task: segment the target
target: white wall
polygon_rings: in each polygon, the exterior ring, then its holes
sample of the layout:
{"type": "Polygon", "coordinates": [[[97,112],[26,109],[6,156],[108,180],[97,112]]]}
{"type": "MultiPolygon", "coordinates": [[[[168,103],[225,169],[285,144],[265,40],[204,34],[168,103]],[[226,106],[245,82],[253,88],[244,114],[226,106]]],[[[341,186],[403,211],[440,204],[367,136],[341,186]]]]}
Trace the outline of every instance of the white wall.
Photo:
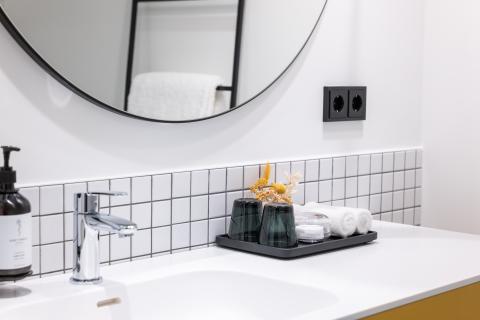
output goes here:
{"type": "Polygon", "coordinates": [[[202,167],[288,158],[302,158],[315,155],[417,146],[421,144],[421,83],[423,16],[423,2],[416,0],[332,0],[329,4],[319,29],[310,45],[286,76],[264,95],[252,103],[228,115],[203,122],[187,124],[162,124],[143,122],[116,115],[98,108],[71,94],[53,81],[20,49],[4,29],[0,27],[0,143],[23,146],[23,152],[13,158],[22,184],[155,172],[166,170],[202,167]],[[323,85],[353,85],[366,84],[369,88],[367,121],[323,124],[322,119],[323,85]]]}
{"type": "Polygon", "coordinates": [[[480,151],[480,136],[479,132],[480,114],[480,82],[478,78],[480,71],[480,2],[473,0],[428,0],[426,10],[425,47],[423,136],[425,152],[424,159],[424,204],[422,224],[434,227],[474,233],[480,233],[480,151]]]}

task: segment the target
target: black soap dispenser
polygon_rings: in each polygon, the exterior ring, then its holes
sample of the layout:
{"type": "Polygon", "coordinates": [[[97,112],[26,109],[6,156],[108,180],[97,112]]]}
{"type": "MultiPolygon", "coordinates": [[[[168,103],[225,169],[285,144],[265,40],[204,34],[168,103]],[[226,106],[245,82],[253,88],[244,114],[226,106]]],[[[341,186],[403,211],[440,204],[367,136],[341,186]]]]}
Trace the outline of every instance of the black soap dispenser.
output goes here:
{"type": "Polygon", "coordinates": [[[16,177],[16,171],[9,165],[10,155],[12,151],[21,151],[18,147],[2,146],[4,161],[4,166],[0,168],[0,281],[5,277],[15,277],[24,275],[30,273],[32,262],[32,241],[31,212],[30,202],[15,189],[16,177]]]}

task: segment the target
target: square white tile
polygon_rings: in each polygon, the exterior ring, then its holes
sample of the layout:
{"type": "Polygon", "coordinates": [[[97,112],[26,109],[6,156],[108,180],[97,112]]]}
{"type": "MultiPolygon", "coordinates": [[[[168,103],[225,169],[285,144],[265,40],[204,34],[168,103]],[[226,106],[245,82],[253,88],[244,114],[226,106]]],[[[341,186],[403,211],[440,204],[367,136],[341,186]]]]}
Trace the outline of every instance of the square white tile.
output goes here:
{"type": "Polygon", "coordinates": [[[36,216],[31,218],[32,232],[32,245],[36,245],[40,244],[40,217],[36,216]]]}
{"type": "Polygon", "coordinates": [[[64,266],[64,247],[63,243],[56,243],[58,244],[53,244],[41,246],[40,249],[41,266],[40,266],[42,274],[52,272],[63,270],[64,266]]]}
{"type": "Polygon", "coordinates": [[[210,190],[209,188],[210,193],[220,192],[224,192],[226,189],[226,170],[227,169],[223,168],[222,169],[218,169],[210,170],[210,190]]]}
{"type": "Polygon", "coordinates": [[[30,188],[22,188],[18,191],[29,200],[31,208],[31,215],[33,216],[37,216],[40,214],[39,201],[39,188],[37,187],[34,187],[30,188]]]}
{"type": "Polygon", "coordinates": [[[374,194],[376,195],[371,195],[369,201],[369,208],[372,213],[373,214],[380,213],[381,211],[381,195],[379,194],[374,194]]]}
{"type": "Polygon", "coordinates": [[[179,199],[173,199],[172,202],[172,223],[182,223],[190,221],[190,198],[181,198],[179,199]]]}
{"type": "Polygon", "coordinates": [[[421,206],[422,204],[422,190],[421,188],[417,188],[416,190],[415,188],[415,206],[421,206]]]}
{"type": "Polygon", "coordinates": [[[357,198],[350,198],[345,200],[345,206],[348,207],[353,208],[357,208],[358,205],[357,198]]]}
{"type": "Polygon", "coordinates": [[[64,255],[65,259],[64,264],[65,262],[65,269],[67,270],[72,269],[73,265],[73,242],[71,241],[67,241],[66,243],[65,241],[64,251],[64,255]]]}
{"type": "Polygon", "coordinates": [[[151,203],[142,203],[144,204],[140,204],[132,205],[132,221],[138,225],[136,226],[140,229],[151,228],[152,222],[152,208],[151,203]]]}
{"type": "Polygon", "coordinates": [[[209,196],[209,217],[216,217],[225,216],[226,212],[226,196],[225,192],[220,194],[214,194],[209,196]]]}
{"type": "Polygon", "coordinates": [[[186,223],[182,224],[172,225],[172,248],[173,250],[181,248],[189,247],[190,243],[190,223],[186,223]]]}
{"type": "Polygon", "coordinates": [[[383,166],[382,171],[384,172],[388,172],[393,171],[394,167],[394,155],[392,152],[388,152],[383,154],[383,166]]]}
{"type": "Polygon", "coordinates": [[[56,185],[52,186],[46,186],[40,188],[40,215],[59,213],[63,213],[63,201],[64,197],[63,192],[63,185],[56,185]]]}
{"type": "Polygon", "coordinates": [[[413,225],[414,225],[414,210],[415,209],[412,208],[404,210],[404,224],[413,225]]]}
{"type": "Polygon", "coordinates": [[[123,196],[114,196],[110,197],[110,203],[115,206],[128,204],[130,203],[131,195],[131,179],[129,178],[125,178],[123,179],[115,179],[110,181],[110,187],[111,191],[116,192],[123,192],[127,194],[123,196]]]}
{"type": "Polygon", "coordinates": [[[393,173],[391,172],[389,173],[384,173],[382,176],[382,192],[389,192],[393,190],[393,173]]]}
{"type": "Polygon", "coordinates": [[[346,178],[346,184],[345,197],[348,198],[352,198],[357,196],[358,186],[358,178],[356,177],[346,178]]]}
{"type": "Polygon", "coordinates": [[[346,159],[345,157],[341,157],[339,158],[334,158],[333,161],[333,177],[334,179],[338,178],[342,178],[345,177],[346,169],[346,159]]]}
{"type": "Polygon", "coordinates": [[[357,200],[357,204],[358,208],[369,209],[369,196],[365,196],[363,197],[358,197],[357,200]]]}
{"type": "Polygon", "coordinates": [[[384,212],[391,211],[393,207],[393,193],[389,192],[391,193],[383,193],[382,196],[381,211],[384,212]]]}
{"type": "Polygon", "coordinates": [[[332,180],[327,180],[323,181],[320,181],[319,184],[319,202],[324,202],[333,200],[332,199],[332,180]]]}
{"type": "Polygon", "coordinates": [[[253,185],[260,176],[260,168],[257,164],[252,166],[245,166],[244,169],[244,188],[246,189],[253,185]]]}
{"type": "Polygon", "coordinates": [[[405,169],[414,169],[416,165],[416,151],[414,150],[408,150],[407,152],[406,150],[405,165],[405,169]]]}
{"type": "Polygon", "coordinates": [[[381,216],[381,221],[392,222],[393,218],[392,216],[392,212],[388,212],[386,213],[382,213],[381,216]]]}
{"type": "Polygon", "coordinates": [[[394,173],[394,179],[393,177],[394,183],[394,190],[400,190],[404,189],[405,185],[405,172],[403,171],[399,171],[394,173]]]}
{"type": "Polygon", "coordinates": [[[383,155],[381,154],[372,154],[371,157],[371,168],[370,170],[371,174],[381,173],[382,171],[382,167],[383,155]]]}
{"type": "Polygon", "coordinates": [[[154,228],[152,231],[152,242],[153,246],[152,249],[154,253],[164,252],[167,251],[171,250],[171,228],[172,227],[168,226],[166,227],[154,228]]]}
{"type": "Polygon", "coordinates": [[[422,225],[421,224],[422,218],[421,216],[422,212],[422,208],[420,207],[416,207],[414,210],[414,224],[418,226],[422,225]]]}
{"type": "Polygon", "coordinates": [[[131,242],[132,237],[131,239],[130,237],[121,238],[116,235],[111,235],[110,238],[110,244],[111,248],[110,257],[111,260],[118,260],[130,258],[131,242]]]}
{"type": "Polygon", "coordinates": [[[358,156],[350,156],[346,158],[346,176],[349,177],[357,176],[358,174],[358,156]]]}
{"type": "Polygon", "coordinates": [[[226,225],[226,219],[224,218],[221,218],[217,219],[210,219],[209,222],[209,242],[211,243],[215,242],[215,239],[217,235],[225,234],[227,232],[225,231],[226,225]]]}
{"type": "Polygon", "coordinates": [[[276,166],[276,182],[281,183],[287,183],[287,175],[290,175],[291,171],[290,170],[290,162],[283,162],[281,163],[277,163],[276,166]]]}
{"type": "Polygon", "coordinates": [[[231,167],[227,169],[227,190],[230,191],[235,190],[239,190],[243,189],[243,167],[231,167]]]}
{"type": "Polygon", "coordinates": [[[41,244],[45,244],[63,241],[63,214],[55,214],[57,215],[42,216],[40,219],[40,236],[41,244]]]}
{"type": "Polygon", "coordinates": [[[379,214],[374,214],[373,216],[372,214],[372,219],[378,221],[382,220],[381,219],[381,215],[379,214]]]}
{"type": "Polygon", "coordinates": [[[151,237],[152,233],[150,229],[146,230],[140,230],[136,232],[136,233],[132,239],[132,256],[139,256],[146,255],[151,253],[151,237]]]}
{"type": "Polygon", "coordinates": [[[405,171],[405,188],[407,189],[414,188],[415,186],[415,170],[407,170],[409,171],[405,171]]]}
{"type": "Polygon", "coordinates": [[[404,208],[409,208],[414,207],[415,203],[415,193],[413,189],[408,189],[410,190],[405,190],[404,195],[404,208]]]}
{"type": "Polygon", "coordinates": [[[73,213],[71,212],[69,213],[65,213],[64,218],[64,228],[65,240],[73,240],[73,213]]]}
{"type": "Polygon", "coordinates": [[[305,161],[294,161],[296,162],[291,162],[291,173],[294,174],[299,174],[301,178],[300,178],[299,182],[304,182],[305,180],[305,161]]]}
{"type": "Polygon", "coordinates": [[[172,176],[171,174],[164,174],[162,175],[157,175],[152,177],[152,193],[153,199],[151,199],[155,201],[160,200],[170,199],[171,198],[172,176]]]}
{"type": "Polygon", "coordinates": [[[394,155],[394,170],[397,171],[404,170],[405,166],[405,151],[401,151],[399,152],[395,152],[394,155]]]}
{"type": "Polygon", "coordinates": [[[332,206],[339,207],[344,207],[345,205],[345,200],[343,199],[341,200],[337,200],[332,202],[332,206]]]}
{"type": "Polygon", "coordinates": [[[333,177],[333,159],[331,158],[328,158],[324,159],[320,159],[320,180],[325,180],[332,179],[333,177]]]}
{"type": "Polygon", "coordinates": [[[191,227],[191,246],[195,246],[202,245],[206,244],[208,241],[208,223],[207,219],[202,221],[192,222],[191,227]]]}
{"type": "Polygon", "coordinates": [[[345,179],[336,179],[334,180],[333,181],[333,185],[332,190],[333,188],[332,195],[332,200],[337,200],[346,198],[345,197],[345,179]]]}
{"type": "Polygon", "coordinates": [[[376,194],[381,192],[382,190],[382,175],[380,174],[370,175],[370,194],[376,194]]]}
{"type": "Polygon", "coordinates": [[[358,195],[361,196],[369,195],[370,191],[370,176],[366,175],[364,176],[359,176],[358,179],[358,195]]]}
{"type": "Polygon", "coordinates": [[[173,181],[172,196],[175,197],[185,197],[190,195],[190,172],[179,172],[173,174],[173,181]]]}
{"type": "Polygon", "coordinates": [[[209,182],[209,174],[208,170],[202,170],[200,171],[193,171],[192,174],[192,180],[191,191],[192,195],[197,195],[208,194],[209,182]]]}
{"type": "Polygon", "coordinates": [[[402,191],[397,191],[393,193],[393,210],[397,210],[405,208],[404,207],[404,192],[402,191]]]}
{"type": "Polygon", "coordinates": [[[132,203],[148,202],[151,201],[152,195],[152,177],[150,176],[145,176],[143,177],[136,177],[132,178],[132,203]]]}
{"type": "Polygon", "coordinates": [[[37,275],[40,274],[41,270],[40,269],[40,247],[38,246],[32,248],[32,267],[33,275],[37,275]]]}
{"type": "Polygon", "coordinates": [[[365,154],[367,155],[360,155],[358,161],[358,175],[366,175],[370,174],[370,167],[371,163],[370,158],[370,154],[365,154]]]}
{"type": "Polygon", "coordinates": [[[305,184],[305,203],[312,202],[318,202],[319,200],[318,195],[319,197],[319,183],[317,182],[310,182],[305,184]]]}
{"type": "Polygon", "coordinates": [[[320,163],[319,165],[319,160],[309,160],[307,161],[306,162],[306,167],[305,180],[308,181],[318,181],[319,179],[319,169],[320,163]]]}
{"type": "Polygon", "coordinates": [[[166,201],[153,202],[152,206],[152,223],[153,227],[155,227],[167,225],[171,224],[171,201],[169,200],[164,200],[166,201]]]}
{"type": "Polygon", "coordinates": [[[195,197],[191,197],[191,219],[192,221],[206,219],[208,218],[208,196],[199,196],[195,197]]]}
{"type": "Polygon", "coordinates": [[[394,211],[393,213],[393,217],[392,222],[397,223],[398,223],[402,224],[403,222],[403,211],[401,210],[397,211],[394,211]]]}
{"type": "Polygon", "coordinates": [[[423,170],[421,169],[417,169],[415,173],[415,187],[420,187],[422,186],[423,170]]]}

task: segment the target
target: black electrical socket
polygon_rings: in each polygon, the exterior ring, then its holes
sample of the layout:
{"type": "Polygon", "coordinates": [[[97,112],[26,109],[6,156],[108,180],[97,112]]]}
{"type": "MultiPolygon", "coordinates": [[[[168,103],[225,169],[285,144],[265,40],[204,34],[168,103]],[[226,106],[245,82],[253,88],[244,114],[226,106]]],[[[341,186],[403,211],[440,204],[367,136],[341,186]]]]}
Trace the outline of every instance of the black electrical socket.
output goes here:
{"type": "Polygon", "coordinates": [[[324,122],[341,121],[347,120],[348,114],[348,105],[349,101],[348,96],[348,92],[347,88],[343,87],[324,87],[324,109],[323,118],[324,122]]]}
{"type": "Polygon", "coordinates": [[[349,90],[349,97],[348,118],[351,120],[366,120],[366,107],[367,87],[350,87],[349,90]]]}
{"type": "Polygon", "coordinates": [[[323,118],[324,122],[348,121],[361,120],[366,120],[366,107],[367,87],[324,87],[324,109],[323,118]]]}

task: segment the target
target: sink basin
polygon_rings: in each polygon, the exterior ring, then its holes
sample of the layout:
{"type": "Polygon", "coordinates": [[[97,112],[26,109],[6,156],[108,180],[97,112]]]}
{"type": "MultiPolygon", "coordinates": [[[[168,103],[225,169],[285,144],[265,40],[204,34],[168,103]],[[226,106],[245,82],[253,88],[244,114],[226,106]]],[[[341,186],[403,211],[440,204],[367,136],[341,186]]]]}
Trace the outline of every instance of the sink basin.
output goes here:
{"type": "Polygon", "coordinates": [[[70,285],[66,281],[66,276],[62,276],[60,281],[42,284],[32,289],[34,302],[16,303],[15,307],[1,307],[0,312],[0,319],[11,320],[65,320],[114,320],[207,319],[251,320],[262,319],[295,319],[309,313],[334,304],[336,300],[335,296],[320,289],[237,271],[212,270],[168,272],[166,276],[161,276],[161,272],[157,272],[155,277],[150,278],[143,276],[141,281],[136,280],[121,282],[106,279],[103,285],[87,287],[70,285]]]}
{"type": "Polygon", "coordinates": [[[157,280],[151,283],[132,286],[128,291],[130,307],[133,312],[131,318],[135,320],[161,319],[151,311],[156,310],[166,319],[279,319],[293,319],[305,313],[312,312],[335,302],[334,296],[321,290],[239,272],[211,271],[202,271],[183,274],[157,280]]]}

